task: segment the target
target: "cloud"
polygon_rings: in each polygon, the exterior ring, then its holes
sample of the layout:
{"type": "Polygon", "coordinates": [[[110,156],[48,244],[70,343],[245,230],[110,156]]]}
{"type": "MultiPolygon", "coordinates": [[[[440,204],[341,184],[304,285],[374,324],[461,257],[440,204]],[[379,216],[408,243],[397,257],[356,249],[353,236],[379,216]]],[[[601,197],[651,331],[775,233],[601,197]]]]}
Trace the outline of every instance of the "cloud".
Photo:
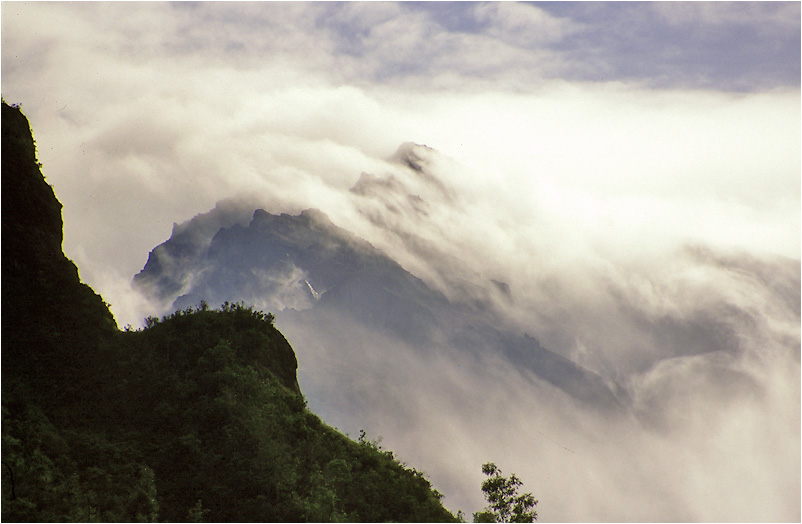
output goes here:
{"type": "MultiPolygon", "coordinates": [[[[484,214],[464,183],[449,197],[427,185],[414,168],[381,177],[364,175],[357,192],[363,206],[373,205],[380,222],[369,238],[432,282],[463,278],[473,281],[491,271],[502,272],[510,286],[519,328],[533,331],[548,347],[563,351],[580,363],[619,383],[634,405],[635,419],[603,419],[560,404],[562,399],[542,383],[518,383],[519,373],[498,362],[468,363],[458,351],[416,362],[421,349],[410,348],[342,324],[321,324],[326,336],[315,338],[307,328],[282,324],[299,350],[320,356],[347,344],[356,354],[371,353],[363,369],[348,369],[353,357],[342,358],[342,365],[317,361],[306,371],[314,376],[318,364],[347,383],[360,384],[361,377],[383,377],[354,391],[314,391],[326,382],[310,379],[309,398],[328,399],[318,409],[346,429],[355,420],[368,420],[373,434],[391,435],[385,442],[409,461],[438,465],[434,478],[456,507],[478,509],[480,501],[470,494],[470,458],[493,454],[534,480],[535,493],[553,505],[540,513],[567,520],[733,520],[758,518],[756,499],[772,500],[772,517],[783,521],[798,513],[798,500],[786,483],[796,472],[783,466],[781,456],[797,457],[798,432],[794,428],[799,387],[795,372],[799,365],[799,261],[684,246],[681,241],[658,238],[654,247],[644,238],[634,251],[618,244],[609,251],[581,252],[573,246],[555,261],[552,250],[567,239],[556,235],[533,243],[531,237],[549,232],[549,223],[507,222],[523,230],[517,243],[502,252],[495,244],[516,237],[499,219],[510,220],[504,213],[484,214]],[[318,343],[336,331],[335,325],[353,337],[330,345],[318,343]],[[402,196],[425,194],[426,215],[402,196]],[[458,452],[443,458],[436,443],[449,441],[458,452]],[[358,397],[358,415],[348,403],[358,397]],[[755,453],[743,457],[738,450],[749,448],[755,453]],[[433,442],[421,450],[420,441],[433,442]],[[444,385],[433,392],[432,383],[444,385]]],[[[454,183],[468,172],[442,161],[423,165],[428,174],[454,183]]],[[[603,232],[604,241],[611,241],[612,230],[603,232]]]]}
{"type": "Polygon", "coordinates": [[[563,6],[546,4],[545,9],[586,24],[583,32],[564,44],[566,55],[572,58],[574,78],[600,80],[617,78],[652,86],[721,89],[746,92],[776,88],[782,86],[799,86],[799,63],[800,51],[799,6],[788,3],[739,2],[735,3],[659,4],[622,4],[610,6],[581,4],[563,6]]]}
{"type": "Polygon", "coordinates": [[[736,26],[765,35],[792,37],[798,37],[800,8],[797,4],[790,2],[780,2],[773,4],[768,4],[756,2],[744,2],[730,5],[719,5],[711,3],[688,4],[673,6],[662,4],[653,4],[652,9],[670,25],[680,27],[703,27],[707,30],[717,30],[721,31],[736,26]]]}
{"type": "Polygon", "coordinates": [[[752,348],[758,361],[722,351],[664,360],[654,367],[633,375],[628,387],[636,406],[635,417],[600,415],[586,411],[546,384],[526,377],[506,363],[489,357],[478,361],[455,348],[412,347],[338,318],[318,318],[312,323],[278,315],[278,326],[292,341],[301,361],[300,381],[313,409],[334,425],[353,434],[363,428],[406,461],[422,465],[436,486],[446,494],[446,506],[472,512],[483,505],[479,491],[481,462],[491,459],[509,473],[514,471],[540,500],[540,519],[621,521],[793,520],[798,513],[798,427],[798,404],[787,400],[799,398],[798,365],[777,354],[763,354],[764,346],[752,348]]]}
{"type": "Polygon", "coordinates": [[[569,19],[552,16],[546,11],[534,5],[514,2],[505,3],[480,3],[474,9],[474,15],[479,22],[487,26],[486,33],[519,46],[530,47],[556,41],[558,42],[577,30],[575,24],[569,19]]]}
{"type": "Polygon", "coordinates": [[[477,289],[490,285],[488,271],[502,272],[510,286],[512,303],[497,302],[502,320],[516,329],[534,334],[547,346],[616,382],[633,409],[629,416],[603,416],[588,411],[548,385],[488,355],[479,360],[445,344],[413,346],[338,317],[294,318],[292,312],[278,315],[278,324],[299,353],[301,384],[313,409],[333,424],[352,434],[363,427],[412,464],[425,464],[435,484],[446,493],[448,507],[475,510],[481,506],[477,475],[481,461],[492,459],[522,476],[543,502],[540,517],[570,520],[792,520],[798,513],[796,471],[784,462],[798,455],[798,406],[799,390],[799,260],[669,242],[659,248],[584,252],[573,245],[556,259],[550,250],[566,240],[555,234],[532,249],[531,231],[548,231],[548,222],[529,224],[518,240],[498,220],[509,216],[483,214],[465,186],[442,185],[465,171],[426,147],[406,145],[393,158],[407,161],[383,164],[384,175],[363,175],[344,205],[357,205],[370,220],[338,210],[374,242],[431,282],[446,282],[454,300],[467,299],[457,291],[461,280],[477,289]],[[506,252],[495,247],[507,241],[513,246],[506,252]],[[771,500],[771,511],[754,499],[771,500]]]}

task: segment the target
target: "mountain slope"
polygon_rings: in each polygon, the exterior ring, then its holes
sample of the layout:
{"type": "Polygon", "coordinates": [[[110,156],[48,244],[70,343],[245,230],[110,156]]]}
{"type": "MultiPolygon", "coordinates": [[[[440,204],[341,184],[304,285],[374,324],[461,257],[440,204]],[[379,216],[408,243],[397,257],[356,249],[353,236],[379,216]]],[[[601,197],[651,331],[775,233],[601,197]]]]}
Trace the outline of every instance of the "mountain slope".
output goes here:
{"type": "Polygon", "coordinates": [[[419,472],[402,466],[390,452],[363,438],[356,443],[329,427],[308,410],[297,383],[295,351],[273,325],[273,316],[238,305],[226,305],[220,310],[184,310],[161,319],[149,318],[147,330],[119,332],[103,300],[79,280],[75,266],[62,255],[60,205],[41,175],[28,123],[19,110],[3,103],[3,247],[2,520],[12,521],[451,521],[456,519],[441,505],[439,494],[419,472]]]}
{"type": "Polygon", "coordinates": [[[271,214],[258,208],[249,224],[222,227],[213,235],[203,228],[203,214],[181,226],[183,236],[193,231],[194,245],[186,249],[182,237],[170,239],[153,250],[145,267],[134,279],[135,286],[156,299],[174,298],[173,310],[204,303],[242,302],[276,312],[282,322],[315,326],[333,314],[431,353],[444,344],[477,355],[500,355],[535,377],[556,386],[581,402],[601,407],[617,407],[618,399],[598,375],[545,348],[532,337],[513,334],[495,325],[487,310],[476,304],[464,304],[449,300],[367,242],[334,225],[325,214],[311,208],[296,216],[271,214]],[[195,253],[194,257],[182,256],[187,252],[195,253]]]}
{"type": "MultiPolygon", "coordinates": [[[[90,365],[92,354],[116,332],[114,319],[99,295],[80,282],[76,266],[64,256],[61,250],[62,234],[61,207],[49,185],[44,181],[35,157],[35,145],[26,120],[19,110],[2,104],[2,301],[5,306],[2,310],[3,338],[2,365],[4,382],[26,374],[43,394],[49,392],[51,381],[67,381],[76,370],[90,365]]],[[[69,386],[58,395],[74,396],[81,393],[69,386]]]]}

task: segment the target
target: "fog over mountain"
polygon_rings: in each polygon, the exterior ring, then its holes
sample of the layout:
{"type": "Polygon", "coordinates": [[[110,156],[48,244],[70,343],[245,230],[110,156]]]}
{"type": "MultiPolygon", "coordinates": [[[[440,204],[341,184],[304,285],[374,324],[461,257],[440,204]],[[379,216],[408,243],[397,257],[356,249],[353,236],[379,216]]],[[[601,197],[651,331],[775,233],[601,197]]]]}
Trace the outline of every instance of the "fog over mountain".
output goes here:
{"type": "Polygon", "coordinates": [[[143,318],[200,301],[247,300],[276,313],[278,326],[298,353],[300,386],[316,413],[353,436],[362,427],[412,464],[422,464],[450,510],[481,508],[481,462],[490,461],[519,476],[540,501],[538,512],[542,521],[800,521],[800,499],[800,4],[792,2],[684,3],[215,3],[2,3],[2,92],[9,103],[20,103],[36,132],[39,159],[63,206],[64,252],[110,305],[119,325],[142,326],[143,318]]]}
{"type": "MultiPolygon", "coordinates": [[[[169,240],[152,251],[144,269],[134,279],[135,286],[167,310],[239,300],[277,313],[277,324],[292,341],[302,363],[299,381],[312,406],[328,420],[353,435],[363,427],[422,464],[432,464],[431,476],[458,507],[478,507],[467,456],[485,455],[530,465],[533,478],[542,467],[554,468],[555,481],[536,485],[566,519],[584,519],[599,509],[613,520],[737,518],[732,493],[747,496],[743,488],[723,481],[738,472],[749,472],[749,492],[777,498],[795,482],[796,467],[776,462],[776,470],[767,474],[764,461],[781,447],[788,456],[798,455],[794,424],[800,417],[783,406],[798,393],[800,285],[799,261],[780,257],[761,257],[695,245],[673,246],[663,254],[670,262],[644,259],[615,267],[584,266],[585,276],[533,270],[502,259],[495,268],[470,262],[485,249],[479,227],[472,245],[457,247],[442,225],[459,221],[482,222],[460,189],[446,185],[437,173],[444,166],[460,169],[431,148],[407,143],[388,159],[385,173],[361,173],[345,200],[381,250],[332,222],[326,214],[314,209],[278,216],[237,201],[220,202],[213,210],[175,227],[169,240]],[[672,505],[653,495],[670,455],[676,475],[698,478],[671,492],[672,505]],[[583,469],[566,473],[559,465],[587,452],[583,469]],[[691,501],[703,491],[709,514],[696,513],[691,501]],[[732,446],[748,448],[756,454],[732,458],[732,446]],[[394,261],[392,255],[416,270],[420,278],[394,261]],[[588,491],[603,497],[587,506],[588,491]],[[601,490],[589,484],[597,478],[606,478],[601,490]],[[580,283],[581,301],[571,297],[580,283]],[[451,431],[442,436],[444,416],[451,431]]],[[[547,252],[526,262],[536,267],[547,252]]]]}
{"type": "MultiPolygon", "coordinates": [[[[366,242],[333,225],[327,216],[316,210],[306,210],[296,217],[283,214],[278,217],[257,209],[247,227],[235,223],[212,234],[206,224],[236,220],[229,203],[174,229],[174,237],[152,252],[144,269],[133,279],[138,288],[155,299],[172,301],[171,310],[192,307],[200,303],[244,302],[271,311],[291,310],[282,316],[302,330],[335,316],[340,322],[357,323],[427,352],[442,344],[480,355],[489,351],[505,357],[582,401],[612,408],[619,403],[600,377],[541,347],[535,339],[506,332],[496,326],[510,326],[493,304],[498,301],[512,303],[509,285],[493,280],[472,282],[464,278],[448,279],[438,282],[455,297],[451,301],[366,242]]],[[[352,190],[359,206],[364,199],[375,200],[387,214],[418,214],[425,218],[429,204],[418,195],[406,193],[405,183],[393,174],[383,179],[364,173],[352,190]],[[404,212],[393,202],[409,204],[404,212]]],[[[453,194],[428,170],[428,163],[416,153],[414,144],[403,144],[392,160],[444,195],[453,194]]],[[[432,268],[440,275],[460,273],[462,263],[455,257],[439,256],[435,244],[422,250],[414,231],[404,233],[405,245],[415,246],[416,253],[434,261],[432,268]]],[[[370,223],[384,230],[389,222],[378,208],[364,214],[370,223]]],[[[320,333],[319,345],[326,339],[325,331],[320,333]]]]}

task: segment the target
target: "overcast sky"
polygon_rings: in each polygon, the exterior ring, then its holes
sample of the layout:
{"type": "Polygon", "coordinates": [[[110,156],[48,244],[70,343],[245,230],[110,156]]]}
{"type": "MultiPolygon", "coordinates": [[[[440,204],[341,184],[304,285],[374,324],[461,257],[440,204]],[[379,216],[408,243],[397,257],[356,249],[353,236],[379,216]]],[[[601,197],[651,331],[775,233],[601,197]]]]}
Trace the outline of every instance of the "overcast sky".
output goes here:
{"type": "Polygon", "coordinates": [[[467,182],[501,201],[513,196],[525,207],[549,190],[569,220],[621,220],[630,228],[648,221],[661,235],[712,236],[718,241],[799,257],[800,9],[799,3],[300,3],[144,3],[3,3],[2,8],[2,91],[7,102],[21,103],[34,128],[46,174],[65,207],[65,248],[91,283],[110,270],[129,278],[145,263],[147,251],[168,237],[172,226],[212,207],[216,201],[239,193],[262,194],[283,206],[333,208],[329,197],[354,183],[362,171],[380,170],[375,161],[386,158],[404,141],[424,143],[476,171],[467,182]]]}
{"type": "MultiPolygon", "coordinates": [[[[507,282],[537,316],[547,347],[570,347],[570,357],[597,370],[644,371],[637,350],[647,337],[634,331],[618,336],[641,311],[683,315],[734,304],[760,321],[761,343],[782,353],[756,380],[774,384],[769,401],[721,410],[712,400],[702,413],[747,413],[738,423],[716,426],[730,444],[759,446],[751,462],[732,468],[727,454],[713,455],[694,439],[649,442],[638,459],[665,452],[666,467],[673,459],[704,475],[698,458],[707,456],[729,478],[734,470],[758,479],[752,491],[771,501],[768,514],[746,503],[732,506],[730,493],[748,489],[735,481],[687,494],[687,477],[668,475],[651,495],[656,502],[669,492],[684,512],[674,513],[665,501],[656,516],[721,520],[737,513],[760,520],[799,520],[799,313],[780,306],[787,297],[768,285],[773,279],[738,280],[768,259],[784,293],[800,272],[800,2],[629,3],[408,3],[4,2],[2,6],[2,94],[7,102],[21,104],[32,125],[44,173],[63,205],[65,253],[77,263],[82,277],[109,301],[119,324],[140,325],[152,306],[132,295],[129,284],[155,246],[169,238],[173,226],[211,209],[221,199],[246,196],[272,212],[296,212],[313,206],[397,258],[406,267],[437,285],[423,255],[409,252],[361,220],[348,191],[365,171],[380,176],[393,170],[386,161],[404,141],[436,148],[436,173],[452,192],[420,234],[463,263],[465,269],[507,282]],[[796,485],[779,471],[795,448],[796,485]],[[778,441],[777,426],[791,429],[791,440],[778,441]]],[[[567,499],[544,510],[545,519],[590,518],[609,493],[612,508],[628,487],[599,491],[584,508],[567,499]]],[[[643,383],[673,384],[681,367],[717,374],[716,364],[669,363],[638,378],[643,383]]],[[[610,465],[604,455],[626,459],[629,451],[600,443],[593,462],[599,474],[610,465]]],[[[647,503],[636,511],[618,517],[648,516],[656,508],[647,503]]],[[[648,477],[660,470],[633,463],[627,467],[648,477]]],[[[553,484],[563,490],[579,480],[566,477],[553,484]]],[[[689,400],[677,393],[666,411],[689,400]]],[[[687,427],[705,428],[704,416],[687,427]]],[[[581,489],[597,487],[590,478],[581,489]]]]}

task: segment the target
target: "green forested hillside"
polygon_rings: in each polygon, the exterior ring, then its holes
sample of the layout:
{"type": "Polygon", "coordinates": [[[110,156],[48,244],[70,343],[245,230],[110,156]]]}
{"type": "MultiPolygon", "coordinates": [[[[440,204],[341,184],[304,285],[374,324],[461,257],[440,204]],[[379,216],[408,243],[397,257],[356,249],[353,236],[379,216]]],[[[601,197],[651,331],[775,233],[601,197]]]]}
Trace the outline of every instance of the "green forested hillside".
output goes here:
{"type": "Polygon", "coordinates": [[[79,279],[76,267],[62,254],[60,205],[42,177],[28,123],[18,108],[2,104],[2,521],[455,521],[455,517],[442,506],[439,495],[421,474],[400,464],[391,454],[361,437],[357,443],[329,427],[308,411],[296,379],[296,357],[290,345],[272,324],[273,316],[238,305],[182,311],[161,319],[150,318],[146,330],[119,332],[104,301],[79,279]]]}

